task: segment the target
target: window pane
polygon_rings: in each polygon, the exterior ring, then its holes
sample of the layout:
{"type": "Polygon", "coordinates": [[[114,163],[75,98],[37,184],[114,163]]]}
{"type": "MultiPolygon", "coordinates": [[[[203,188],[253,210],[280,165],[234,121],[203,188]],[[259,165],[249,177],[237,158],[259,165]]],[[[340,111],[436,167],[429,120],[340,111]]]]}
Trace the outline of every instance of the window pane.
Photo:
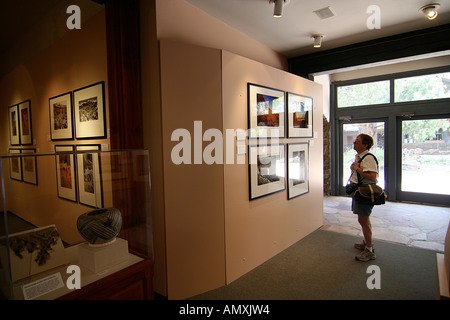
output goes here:
{"type": "Polygon", "coordinates": [[[417,120],[406,120],[402,121],[402,177],[401,190],[404,191],[450,195],[450,119],[417,120]]]}
{"type": "Polygon", "coordinates": [[[436,74],[403,78],[394,80],[395,102],[401,102],[423,100],[446,98],[450,98],[450,73],[443,73],[439,74],[436,74]]]}
{"type": "Polygon", "coordinates": [[[389,79],[385,81],[381,81],[338,87],[337,92],[338,104],[338,108],[366,105],[381,104],[390,102],[390,84],[389,79]]]}
{"type": "Polygon", "coordinates": [[[343,124],[343,157],[342,170],[343,168],[342,186],[346,186],[351,173],[350,165],[355,161],[356,152],[353,148],[353,142],[359,134],[364,133],[370,135],[374,141],[374,146],[368,151],[375,155],[379,164],[378,185],[383,188],[385,188],[384,156],[385,152],[385,122],[371,122],[367,123],[343,124]]]}

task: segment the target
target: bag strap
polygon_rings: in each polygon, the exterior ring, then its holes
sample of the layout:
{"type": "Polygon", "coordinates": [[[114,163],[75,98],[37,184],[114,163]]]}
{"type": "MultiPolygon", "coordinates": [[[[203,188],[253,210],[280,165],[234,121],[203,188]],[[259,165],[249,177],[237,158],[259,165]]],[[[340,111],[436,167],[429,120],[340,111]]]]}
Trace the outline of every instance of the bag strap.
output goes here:
{"type": "Polygon", "coordinates": [[[369,183],[368,185],[369,189],[370,189],[371,195],[371,200],[373,204],[375,202],[374,197],[374,192],[372,187],[369,183]]]}
{"type": "MultiPolygon", "coordinates": [[[[376,156],[375,158],[375,155],[369,152],[370,153],[366,153],[362,158],[358,160],[358,163],[361,163],[364,159],[366,157],[370,155],[371,156],[375,159],[375,161],[377,164],[377,169],[378,167],[378,161],[376,156]]],[[[362,178],[363,179],[361,175],[356,170],[356,176],[358,179],[358,184],[359,186],[362,182],[362,178]]],[[[352,179],[353,172],[352,172],[349,177],[347,183],[350,182],[351,177],[352,179]]]]}
{"type": "MultiPolygon", "coordinates": [[[[374,159],[377,165],[377,169],[378,167],[378,161],[376,157],[376,156],[371,153],[367,153],[357,162],[360,163],[361,163],[364,158],[369,155],[371,155],[374,159]]],[[[361,184],[363,179],[361,175],[357,172],[357,177],[358,181],[357,185],[359,185],[361,184]]],[[[353,171],[350,175],[350,176],[347,183],[349,182],[353,174],[353,171]]]]}
{"type": "MultiPolygon", "coordinates": [[[[361,163],[366,156],[371,155],[374,159],[377,165],[377,170],[378,168],[378,161],[376,157],[376,156],[371,153],[368,153],[364,155],[358,162],[359,163],[361,163]]],[[[358,182],[358,186],[359,185],[361,184],[363,179],[361,175],[362,174],[359,174],[356,170],[358,182]]],[[[351,179],[351,176],[350,177],[351,179]]]]}
{"type": "Polygon", "coordinates": [[[374,159],[376,162],[378,168],[379,163],[378,165],[378,161],[376,157],[376,156],[371,153],[368,153],[366,154],[357,162],[361,163],[362,161],[366,156],[371,155],[374,159]]]}

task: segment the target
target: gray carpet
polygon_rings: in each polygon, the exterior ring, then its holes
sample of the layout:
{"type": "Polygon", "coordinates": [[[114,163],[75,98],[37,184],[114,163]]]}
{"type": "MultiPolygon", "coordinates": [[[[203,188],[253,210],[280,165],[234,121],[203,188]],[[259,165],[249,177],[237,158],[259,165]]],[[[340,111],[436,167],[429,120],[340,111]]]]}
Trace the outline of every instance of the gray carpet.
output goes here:
{"type": "Polygon", "coordinates": [[[359,238],[352,236],[319,229],[250,272],[228,285],[191,298],[193,300],[310,300],[360,299],[393,300],[432,300],[436,298],[436,252],[377,240],[374,245],[378,259],[367,262],[359,262],[353,258],[359,251],[353,248],[354,242],[361,242],[359,238]],[[368,289],[366,282],[373,274],[366,271],[371,264],[380,267],[380,279],[381,289],[368,289]]]}

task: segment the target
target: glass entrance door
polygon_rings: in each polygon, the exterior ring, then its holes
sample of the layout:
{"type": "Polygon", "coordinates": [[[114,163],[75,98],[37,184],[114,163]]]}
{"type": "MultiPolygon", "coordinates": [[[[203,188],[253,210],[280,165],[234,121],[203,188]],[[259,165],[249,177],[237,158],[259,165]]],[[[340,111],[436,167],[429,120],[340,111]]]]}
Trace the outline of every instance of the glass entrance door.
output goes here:
{"type": "Polygon", "coordinates": [[[345,195],[345,186],[350,175],[350,165],[354,158],[353,141],[358,134],[367,133],[375,139],[375,145],[370,151],[375,154],[379,161],[379,184],[387,193],[389,201],[407,201],[449,206],[450,200],[450,66],[440,68],[425,69],[396,74],[333,82],[331,86],[332,107],[330,115],[333,120],[331,124],[331,195],[345,195]]]}
{"type": "Polygon", "coordinates": [[[428,195],[437,195],[450,196],[450,128],[450,118],[413,119],[401,120],[401,172],[400,197],[406,200],[410,198],[425,197],[428,195]],[[423,195],[416,195],[419,193],[423,195]]]}
{"type": "Polygon", "coordinates": [[[357,136],[362,133],[370,135],[374,140],[374,145],[370,150],[377,158],[379,165],[378,185],[383,188],[385,188],[385,122],[364,122],[362,123],[342,123],[341,129],[342,137],[341,164],[341,191],[345,185],[346,185],[351,173],[350,165],[354,162],[355,158],[356,152],[353,148],[353,143],[357,136]]]}

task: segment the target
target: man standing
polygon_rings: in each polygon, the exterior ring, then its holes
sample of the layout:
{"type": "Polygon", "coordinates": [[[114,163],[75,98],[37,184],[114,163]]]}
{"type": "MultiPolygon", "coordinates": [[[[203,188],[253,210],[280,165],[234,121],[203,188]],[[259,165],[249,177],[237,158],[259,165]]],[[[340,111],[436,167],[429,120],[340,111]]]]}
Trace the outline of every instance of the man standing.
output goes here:
{"type": "MultiPolygon", "coordinates": [[[[369,153],[370,148],[374,145],[373,139],[371,136],[364,134],[359,134],[354,142],[354,149],[357,153],[355,160],[350,167],[352,170],[351,182],[358,183],[362,185],[373,184],[377,184],[378,168],[377,162],[374,155],[363,156],[369,153]]],[[[355,248],[362,250],[355,258],[360,261],[367,261],[377,259],[373,248],[372,235],[372,227],[370,217],[374,204],[365,204],[357,202],[353,197],[352,199],[352,209],[353,213],[358,215],[358,221],[361,226],[364,237],[364,242],[355,244],[355,248]]]]}

